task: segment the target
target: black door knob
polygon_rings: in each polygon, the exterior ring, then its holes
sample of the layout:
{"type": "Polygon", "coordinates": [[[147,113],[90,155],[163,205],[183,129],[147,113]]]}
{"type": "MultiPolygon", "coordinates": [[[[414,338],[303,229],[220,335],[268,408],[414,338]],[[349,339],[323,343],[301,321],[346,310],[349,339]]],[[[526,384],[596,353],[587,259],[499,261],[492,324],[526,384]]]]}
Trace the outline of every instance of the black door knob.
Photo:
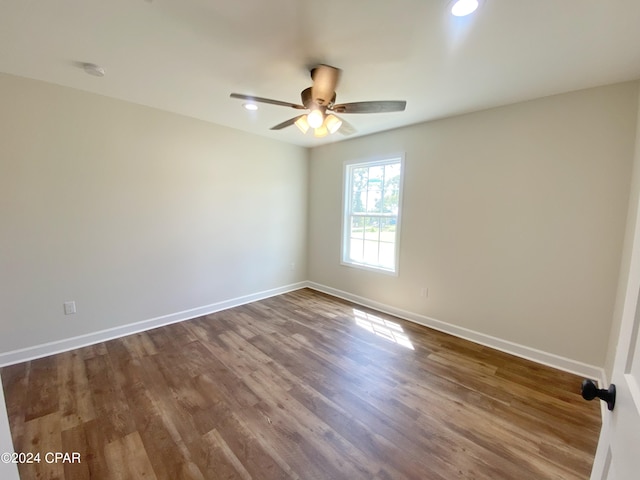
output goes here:
{"type": "Polygon", "coordinates": [[[616,391],[616,387],[612,383],[608,389],[598,389],[595,383],[589,379],[585,379],[582,383],[581,391],[583,399],[590,401],[597,397],[607,403],[608,410],[612,411],[615,405],[616,391]]]}

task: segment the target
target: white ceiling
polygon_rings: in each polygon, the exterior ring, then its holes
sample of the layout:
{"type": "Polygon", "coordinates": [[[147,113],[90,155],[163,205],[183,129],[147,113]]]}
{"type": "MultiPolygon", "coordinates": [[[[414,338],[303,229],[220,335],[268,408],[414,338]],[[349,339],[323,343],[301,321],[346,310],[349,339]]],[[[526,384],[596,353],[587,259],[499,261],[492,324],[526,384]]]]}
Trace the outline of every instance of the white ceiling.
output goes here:
{"type": "Polygon", "coordinates": [[[0,0],[0,71],[59,84],[166,110],[303,146],[312,146],[347,138],[338,134],[319,140],[292,127],[274,132],[268,128],[298,114],[294,109],[263,104],[256,113],[241,108],[242,101],[229,98],[229,93],[236,92],[300,103],[300,91],[311,85],[308,66],[323,62],[343,69],[337,92],[337,103],[373,100],[407,100],[406,112],[364,115],[343,115],[362,135],[447,116],[583,88],[640,78],[640,0],[485,0],[475,15],[462,19],[449,16],[446,0],[0,0]],[[97,63],[107,71],[104,78],[89,76],[81,68],[82,61],[97,63]]]}

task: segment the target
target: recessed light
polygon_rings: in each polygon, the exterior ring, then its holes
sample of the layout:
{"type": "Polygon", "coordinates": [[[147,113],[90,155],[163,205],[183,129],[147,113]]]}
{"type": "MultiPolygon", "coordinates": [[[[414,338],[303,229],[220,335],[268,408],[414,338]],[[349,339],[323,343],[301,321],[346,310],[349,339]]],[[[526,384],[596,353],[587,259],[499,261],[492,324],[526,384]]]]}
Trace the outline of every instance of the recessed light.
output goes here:
{"type": "Polygon", "coordinates": [[[451,7],[451,14],[459,17],[466,16],[474,12],[478,8],[479,4],[479,0],[455,0],[451,7]]]}
{"type": "Polygon", "coordinates": [[[91,63],[85,63],[81,66],[83,66],[84,71],[88,74],[99,77],[103,77],[105,75],[105,71],[104,68],[98,65],[91,63]]]}
{"type": "Polygon", "coordinates": [[[250,103],[247,103],[243,104],[243,106],[244,108],[251,111],[255,111],[258,110],[258,106],[256,104],[250,103]]]}

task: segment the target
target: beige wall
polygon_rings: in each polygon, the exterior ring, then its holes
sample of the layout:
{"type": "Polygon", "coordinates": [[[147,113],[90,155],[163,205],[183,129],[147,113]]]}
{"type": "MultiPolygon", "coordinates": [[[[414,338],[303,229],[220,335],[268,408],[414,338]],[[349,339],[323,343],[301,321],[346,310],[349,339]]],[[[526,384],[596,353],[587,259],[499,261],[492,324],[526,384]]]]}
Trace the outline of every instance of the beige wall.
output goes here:
{"type": "Polygon", "coordinates": [[[627,211],[638,105],[638,84],[634,82],[576,92],[432,122],[316,148],[311,151],[309,207],[309,279],[314,282],[481,333],[591,365],[604,366],[616,294],[627,211]],[[341,214],[343,161],[406,152],[405,181],[399,272],[397,277],[360,270],[340,265],[341,214]],[[420,297],[420,287],[429,287],[429,298],[420,297]]]}
{"type": "Polygon", "coordinates": [[[71,89],[0,74],[0,306],[0,353],[179,312],[306,280],[306,232],[308,155],[306,150],[204,122],[71,89]],[[63,301],[76,300],[78,314],[63,316],[63,301]]]}

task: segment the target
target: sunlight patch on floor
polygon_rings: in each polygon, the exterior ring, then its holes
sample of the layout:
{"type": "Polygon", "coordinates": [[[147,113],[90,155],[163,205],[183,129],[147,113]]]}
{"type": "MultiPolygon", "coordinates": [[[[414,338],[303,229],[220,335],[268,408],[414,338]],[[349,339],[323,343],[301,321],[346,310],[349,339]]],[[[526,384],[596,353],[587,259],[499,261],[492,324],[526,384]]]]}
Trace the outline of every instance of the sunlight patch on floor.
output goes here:
{"type": "Polygon", "coordinates": [[[414,347],[402,328],[399,324],[379,317],[354,308],[353,312],[356,325],[380,337],[414,351],[414,347]]]}

